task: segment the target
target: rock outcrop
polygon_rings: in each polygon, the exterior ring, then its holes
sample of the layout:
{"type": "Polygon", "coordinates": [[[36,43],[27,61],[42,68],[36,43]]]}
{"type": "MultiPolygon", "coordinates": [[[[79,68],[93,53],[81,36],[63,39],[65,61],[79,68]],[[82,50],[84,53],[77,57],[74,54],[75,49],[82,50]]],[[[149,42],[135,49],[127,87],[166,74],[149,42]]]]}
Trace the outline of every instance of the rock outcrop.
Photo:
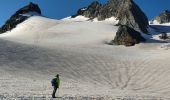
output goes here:
{"type": "Polygon", "coordinates": [[[122,25],[127,25],[132,28],[133,28],[138,31],[140,31],[146,33],[147,33],[147,28],[149,24],[148,23],[148,19],[141,9],[137,6],[133,0],[109,0],[108,3],[103,5],[96,1],[94,2],[89,6],[87,8],[79,9],[76,15],[72,16],[75,17],[81,15],[87,17],[91,19],[98,18],[98,20],[105,20],[106,18],[115,17],[119,20],[119,24],[122,25]]]}
{"type": "Polygon", "coordinates": [[[119,19],[119,24],[122,25],[126,25],[130,27],[136,29],[134,30],[140,31],[140,30],[145,33],[149,32],[147,31],[148,23],[148,19],[141,9],[132,1],[134,0],[124,0],[123,3],[118,10],[117,18],[119,19]]]}
{"type": "Polygon", "coordinates": [[[155,20],[159,22],[161,24],[165,23],[169,23],[170,21],[170,11],[169,10],[165,10],[165,11],[155,18],[155,20]]]}
{"type": "Polygon", "coordinates": [[[144,42],[145,40],[141,35],[140,33],[129,27],[125,25],[121,25],[118,30],[116,34],[116,36],[112,42],[111,43],[111,44],[122,45],[128,46],[132,46],[141,42],[144,42]]]}
{"type": "Polygon", "coordinates": [[[5,23],[0,29],[0,33],[5,33],[3,32],[9,31],[16,27],[19,23],[21,23],[27,19],[28,18],[36,14],[39,15],[41,15],[41,11],[38,5],[31,2],[29,2],[31,3],[17,11],[15,14],[10,17],[10,19],[8,19],[5,23]]]}
{"type": "Polygon", "coordinates": [[[77,14],[72,16],[72,17],[76,17],[76,16],[80,15],[90,18],[94,18],[99,15],[100,8],[103,6],[97,1],[92,2],[88,7],[86,7],[82,8],[78,10],[77,14]]]}
{"type": "Polygon", "coordinates": [[[72,16],[73,17],[77,17],[75,16],[81,15],[92,19],[97,18],[99,19],[97,20],[106,20],[104,19],[109,18],[113,16],[116,16],[117,10],[120,4],[120,1],[123,1],[121,0],[109,0],[107,4],[103,5],[101,4],[97,1],[92,2],[88,7],[85,7],[78,10],[77,14],[72,16]]]}

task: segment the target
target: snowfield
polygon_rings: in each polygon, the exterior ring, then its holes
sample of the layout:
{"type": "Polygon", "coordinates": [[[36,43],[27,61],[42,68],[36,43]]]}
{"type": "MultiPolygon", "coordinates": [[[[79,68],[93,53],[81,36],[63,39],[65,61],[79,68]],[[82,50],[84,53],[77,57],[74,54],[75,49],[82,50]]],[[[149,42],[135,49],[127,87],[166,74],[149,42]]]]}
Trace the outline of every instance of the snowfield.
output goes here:
{"type": "MultiPolygon", "coordinates": [[[[58,72],[61,76],[61,86],[56,96],[67,99],[72,98],[83,99],[87,100],[92,98],[102,100],[109,100],[117,98],[119,100],[122,98],[128,99],[170,99],[170,51],[166,42],[154,37],[161,33],[150,28],[150,35],[143,35],[149,40],[145,43],[141,43],[135,46],[130,47],[107,45],[108,42],[114,39],[118,27],[114,26],[117,22],[114,17],[103,21],[98,21],[94,20],[92,21],[87,18],[80,16],[76,18],[67,18],[60,20],[51,19],[38,16],[34,16],[20,24],[15,29],[0,35],[0,98],[30,98],[28,97],[45,98],[50,99],[52,91],[51,80],[58,72]]],[[[152,26],[156,28],[158,26],[152,26]]]]}

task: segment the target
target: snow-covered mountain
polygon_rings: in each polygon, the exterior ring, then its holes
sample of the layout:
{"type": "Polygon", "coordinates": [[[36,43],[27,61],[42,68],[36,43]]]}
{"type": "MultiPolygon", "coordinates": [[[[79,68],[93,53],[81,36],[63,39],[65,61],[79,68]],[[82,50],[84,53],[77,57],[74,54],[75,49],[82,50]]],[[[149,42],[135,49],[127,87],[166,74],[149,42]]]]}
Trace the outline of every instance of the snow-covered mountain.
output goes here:
{"type": "Polygon", "coordinates": [[[148,28],[149,24],[148,23],[148,19],[144,13],[139,7],[133,0],[108,0],[108,2],[107,3],[102,5],[97,1],[92,2],[88,7],[84,7],[78,10],[76,14],[71,17],[73,18],[77,16],[83,16],[88,18],[91,20],[96,19],[100,21],[113,17],[117,19],[118,21],[119,22],[115,25],[122,27],[120,26],[126,26],[126,28],[125,30],[121,30],[125,28],[120,28],[120,31],[116,33],[116,38],[110,43],[109,44],[123,45],[128,46],[132,46],[138,43],[143,42],[145,42],[141,40],[145,40],[140,34],[139,32],[148,33],[148,28]],[[132,31],[129,31],[130,30],[132,31]]]}
{"type": "Polygon", "coordinates": [[[102,97],[108,96],[113,98],[119,96],[139,96],[137,97],[160,96],[165,97],[170,95],[169,90],[169,61],[169,50],[158,48],[164,43],[150,39],[147,43],[141,44],[128,48],[121,46],[106,45],[105,42],[112,40],[118,28],[108,21],[96,21],[92,22],[81,16],[74,18],[68,18],[61,20],[55,20],[38,16],[34,16],[20,24],[15,29],[0,35],[1,46],[0,47],[0,59],[1,63],[0,70],[1,68],[0,94],[5,94],[21,96],[45,96],[49,97],[52,89],[50,81],[53,76],[58,73],[61,75],[61,80],[62,82],[59,94],[61,96],[96,96],[98,95],[102,97]]]}
{"type": "Polygon", "coordinates": [[[108,0],[108,2],[107,3],[103,5],[96,1],[92,2],[88,7],[84,8],[82,8],[78,10],[76,15],[72,16],[73,17],[81,15],[87,17],[91,19],[97,18],[99,20],[104,20],[108,18],[113,17],[117,18],[119,21],[118,25],[126,25],[136,30],[141,32],[145,33],[149,32],[147,31],[148,25],[148,19],[145,14],[133,0],[108,0]]]}
{"type": "MultiPolygon", "coordinates": [[[[107,100],[117,98],[151,99],[156,98],[169,99],[170,91],[170,75],[169,73],[170,69],[169,65],[170,53],[168,40],[161,40],[155,36],[160,35],[161,30],[164,30],[165,25],[159,26],[152,24],[148,30],[151,35],[141,34],[147,41],[128,48],[123,46],[109,45],[107,43],[113,40],[119,27],[115,26],[118,22],[115,17],[108,18],[102,21],[99,21],[95,19],[91,20],[89,18],[82,16],[78,16],[74,18],[69,17],[60,20],[50,19],[37,15],[28,18],[28,19],[18,25],[10,31],[0,34],[0,96],[17,97],[51,97],[52,88],[50,82],[55,75],[59,73],[61,77],[61,86],[58,93],[58,97],[77,97],[81,96],[86,97],[95,97],[93,98],[101,97],[107,100]]],[[[166,27],[170,27],[168,24],[166,27]]]]}
{"type": "Polygon", "coordinates": [[[162,34],[167,35],[166,37],[166,41],[167,39],[169,43],[170,35],[170,11],[168,10],[166,10],[159,15],[154,18],[154,19],[149,22],[150,23],[150,27],[152,27],[158,34],[153,36],[153,38],[154,38],[157,39],[155,38],[160,39],[160,36],[164,35],[162,34]]]}
{"type": "Polygon", "coordinates": [[[35,15],[41,15],[41,11],[38,5],[31,2],[30,3],[17,11],[16,12],[16,13],[11,16],[0,29],[0,34],[5,32],[8,31],[12,30],[14,28],[19,24],[26,20],[28,18],[35,15]]]}
{"type": "MultiPolygon", "coordinates": [[[[83,16],[89,18],[89,20],[99,20],[97,21],[106,20],[112,18],[116,19],[118,20],[116,25],[118,26],[125,25],[127,26],[128,30],[135,30],[131,33],[127,32],[124,30],[125,32],[123,33],[128,33],[128,36],[127,34],[120,36],[122,35],[118,35],[116,36],[120,39],[115,39],[118,41],[111,41],[115,44],[120,45],[124,45],[128,44],[128,46],[132,46],[136,44],[144,41],[140,41],[142,40],[138,38],[139,36],[142,38],[144,37],[140,36],[140,35],[140,33],[136,34],[134,34],[138,32],[132,33],[135,31],[143,32],[144,33],[148,33],[148,29],[147,31],[148,25],[148,20],[146,16],[140,8],[132,1],[134,0],[109,0],[108,3],[107,3],[103,5],[96,1],[92,2],[93,3],[86,8],[83,8],[79,9],[76,15],[72,16],[72,18],[80,16],[83,16]],[[125,40],[123,39],[124,37],[125,39],[125,40]]],[[[28,18],[34,15],[41,15],[41,11],[38,5],[31,2],[30,4],[20,9],[4,24],[0,30],[1,33],[6,33],[4,32],[10,31],[14,28],[19,24],[26,20],[28,18]]],[[[111,22],[114,23],[114,22],[115,21],[111,22]]],[[[113,43],[108,43],[111,44],[113,43]]]]}
{"type": "Polygon", "coordinates": [[[163,11],[162,13],[155,17],[153,21],[150,22],[154,24],[160,23],[158,24],[170,23],[170,11],[168,10],[163,11]]]}

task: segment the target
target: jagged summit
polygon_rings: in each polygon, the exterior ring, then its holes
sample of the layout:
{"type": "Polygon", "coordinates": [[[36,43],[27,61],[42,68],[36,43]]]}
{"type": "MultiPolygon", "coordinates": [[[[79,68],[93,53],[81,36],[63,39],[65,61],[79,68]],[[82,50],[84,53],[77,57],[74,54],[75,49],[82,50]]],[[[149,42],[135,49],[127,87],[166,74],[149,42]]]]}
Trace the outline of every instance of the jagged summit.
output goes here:
{"type": "Polygon", "coordinates": [[[166,10],[162,12],[159,16],[155,17],[155,19],[153,20],[155,20],[161,24],[165,23],[169,23],[170,21],[170,11],[168,10],[166,10]]]}
{"type": "Polygon", "coordinates": [[[92,19],[98,16],[100,12],[99,12],[102,6],[102,4],[101,4],[97,1],[92,2],[88,7],[86,7],[82,8],[77,11],[77,14],[72,16],[72,17],[76,17],[77,16],[82,15],[86,17],[92,18],[92,19]]]}
{"type": "Polygon", "coordinates": [[[148,22],[148,18],[146,16],[143,12],[135,2],[132,1],[134,0],[124,0],[122,3],[122,4],[118,10],[117,12],[118,12],[116,17],[119,19],[119,24],[124,25],[126,25],[132,28],[133,28],[138,31],[139,30],[140,30],[145,33],[147,33],[148,22]]]}
{"type": "Polygon", "coordinates": [[[31,2],[30,3],[16,12],[18,14],[23,14],[31,12],[35,12],[39,14],[41,14],[41,11],[38,5],[31,2]]]}
{"type": "Polygon", "coordinates": [[[92,19],[94,18],[98,18],[98,20],[103,20],[107,18],[109,18],[116,15],[116,11],[118,4],[119,3],[113,3],[113,0],[109,0],[111,1],[108,1],[108,3],[103,5],[97,1],[93,1],[88,7],[86,7],[79,9],[77,13],[71,17],[75,17],[79,15],[83,15],[84,16],[92,19]]]}
{"type": "Polygon", "coordinates": [[[133,28],[138,31],[140,31],[146,33],[147,33],[148,22],[148,18],[146,16],[143,12],[133,0],[110,0],[105,4],[103,5],[96,1],[95,1],[85,9],[79,9],[76,15],[72,16],[75,17],[79,15],[83,15],[83,16],[91,18],[91,19],[96,18],[99,20],[104,20],[113,16],[117,18],[119,20],[119,24],[123,25],[127,25],[132,28],[133,28]]]}
{"type": "Polygon", "coordinates": [[[30,3],[17,11],[16,12],[16,13],[11,16],[10,19],[8,19],[5,23],[0,29],[0,33],[5,33],[3,32],[9,31],[16,27],[19,23],[21,23],[27,19],[28,18],[34,15],[41,15],[41,11],[38,5],[31,2],[30,3]]]}

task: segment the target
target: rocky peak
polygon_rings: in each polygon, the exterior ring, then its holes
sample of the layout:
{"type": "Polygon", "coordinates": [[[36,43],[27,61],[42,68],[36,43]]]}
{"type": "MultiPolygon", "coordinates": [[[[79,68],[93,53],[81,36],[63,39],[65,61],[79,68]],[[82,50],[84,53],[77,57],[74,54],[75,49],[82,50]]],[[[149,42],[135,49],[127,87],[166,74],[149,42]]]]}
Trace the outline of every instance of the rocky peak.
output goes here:
{"type": "Polygon", "coordinates": [[[117,12],[118,12],[116,17],[119,19],[119,24],[124,25],[126,25],[132,28],[133,28],[138,31],[143,31],[141,32],[147,33],[148,21],[148,19],[144,13],[133,1],[134,0],[123,0],[123,2],[121,6],[120,7],[117,12]]]}
{"type": "Polygon", "coordinates": [[[169,10],[165,10],[165,11],[160,14],[160,15],[155,18],[155,20],[157,20],[160,24],[165,23],[169,23],[170,21],[170,11],[169,10]]]}
{"type": "Polygon", "coordinates": [[[88,7],[86,7],[82,8],[78,10],[77,14],[72,16],[73,17],[77,17],[75,16],[81,15],[87,17],[92,18],[92,19],[99,15],[99,12],[102,5],[97,1],[92,2],[88,7]]]}
{"type": "Polygon", "coordinates": [[[80,9],[78,12],[74,17],[78,16],[79,15],[83,15],[83,16],[91,18],[91,19],[98,18],[98,20],[105,20],[106,18],[115,17],[119,20],[119,24],[122,25],[126,25],[130,27],[136,29],[134,30],[140,31],[146,33],[147,33],[147,28],[149,24],[148,25],[148,20],[146,16],[141,9],[137,6],[133,0],[109,0],[106,4],[102,5],[100,3],[94,2],[89,6],[88,6],[86,10],[80,12],[79,14],[80,9]]]}
{"type": "Polygon", "coordinates": [[[116,17],[117,13],[117,11],[122,3],[123,0],[109,0],[107,3],[102,6],[99,12],[100,12],[98,16],[97,15],[98,20],[105,20],[107,18],[114,17],[112,16],[116,17]]]}
{"type": "Polygon", "coordinates": [[[121,3],[122,3],[123,0],[108,0],[108,3],[106,4],[110,4],[119,5],[121,3]]]}
{"type": "Polygon", "coordinates": [[[92,2],[90,6],[87,8],[91,8],[96,7],[102,5],[97,1],[93,1],[95,2],[92,2]]]}
{"type": "Polygon", "coordinates": [[[22,14],[30,12],[35,12],[39,14],[41,14],[41,11],[38,5],[31,2],[30,3],[16,12],[17,13],[22,14]]]}
{"type": "Polygon", "coordinates": [[[74,14],[72,17],[75,17],[79,15],[83,15],[83,16],[91,18],[91,19],[98,18],[98,20],[106,20],[104,19],[109,18],[116,15],[117,6],[118,8],[119,6],[120,1],[123,1],[121,0],[109,0],[108,3],[103,5],[101,4],[97,1],[92,2],[88,7],[85,7],[84,6],[83,11],[82,8],[78,10],[78,11],[75,16],[74,14]],[[88,8],[86,9],[84,9],[84,8],[88,8]]]}
{"type": "Polygon", "coordinates": [[[5,23],[0,29],[0,33],[5,33],[3,32],[9,31],[16,27],[19,23],[21,23],[27,19],[28,18],[34,15],[41,15],[41,11],[38,5],[31,2],[30,3],[17,11],[16,12],[16,13],[11,16],[10,19],[8,19],[5,23]]]}

